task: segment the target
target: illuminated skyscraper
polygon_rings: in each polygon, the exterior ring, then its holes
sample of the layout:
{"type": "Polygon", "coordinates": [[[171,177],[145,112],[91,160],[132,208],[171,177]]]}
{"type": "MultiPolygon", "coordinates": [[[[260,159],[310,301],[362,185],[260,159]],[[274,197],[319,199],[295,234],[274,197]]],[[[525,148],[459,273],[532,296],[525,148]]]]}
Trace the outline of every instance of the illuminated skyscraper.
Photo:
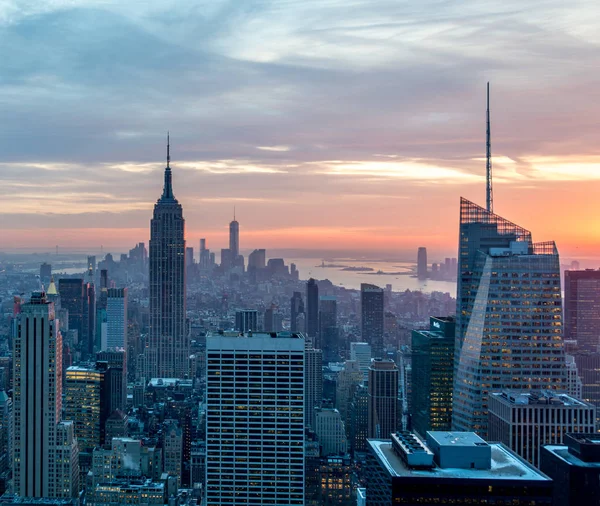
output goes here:
{"type": "Polygon", "coordinates": [[[487,437],[488,399],[490,393],[508,388],[517,390],[536,389],[564,389],[566,378],[565,360],[562,337],[562,315],[559,255],[554,242],[533,243],[530,232],[466,200],[461,198],[456,342],[455,351],[455,383],[453,399],[453,430],[477,431],[483,438],[487,437]]]}
{"type": "Polygon", "coordinates": [[[147,354],[148,376],[155,377],[182,378],[188,374],[189,349],[190,345],[186,329],[185,240],[185,224],[181,205],[174,196],[172,186],[172,174],[170,166],[169,145],[167,151],[167,164],[164,175],[164,186],[162,195],[155,204],[153,217],[151,221],[151,236],[149,248],[150,266],[150,318],[151,326],[147,354]]]}
{"type": "Polygon", "coordinates": [[[361,286],[361,318],[362,340],[371,345],[373,358],[383,358],[383,353],[384,345],[383,341],[384,329],[384,293],[383,289],[375,285],[363,283],[361,286]]]}

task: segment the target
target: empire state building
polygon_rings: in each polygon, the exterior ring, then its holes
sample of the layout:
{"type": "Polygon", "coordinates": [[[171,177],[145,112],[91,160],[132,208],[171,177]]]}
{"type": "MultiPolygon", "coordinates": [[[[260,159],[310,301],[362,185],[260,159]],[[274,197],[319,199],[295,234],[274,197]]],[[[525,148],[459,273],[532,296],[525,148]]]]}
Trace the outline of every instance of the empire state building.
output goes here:
{"type": "Polygon", "coordinates": [[[189,369],[189,337],[186,329],[185,240],[185,224],[181,205],[174,196],[172,186],[172,172],[170,166],[170,145],[167,141],[167,165],[165,169],[163,193],[154,206],[149,247],[150,311],[151,326],[146,361],[147,373],[149,377],[168,378],[181,378],[187,376],[189,369]]]}

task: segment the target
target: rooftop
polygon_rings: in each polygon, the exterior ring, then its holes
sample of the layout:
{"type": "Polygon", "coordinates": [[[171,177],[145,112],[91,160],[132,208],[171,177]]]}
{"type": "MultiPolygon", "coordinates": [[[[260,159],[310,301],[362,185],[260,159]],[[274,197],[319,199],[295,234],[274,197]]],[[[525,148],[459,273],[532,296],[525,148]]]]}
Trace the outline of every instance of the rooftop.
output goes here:
{"type": "MultiPolygon", "coordinates": [[[[430,469],[419,469],[409,468],[393,450],[391,440],[369,439],[368,442],[378,459],[386,468],[392,477],[400,477],[439,478],[497,480],[513,480],[518,479],[523,480],[546,481],[551,479],[513,453],[506,447],[499,443],[490,443],[492,459],[491,469],[475,469],[441,468],[436,466],[430,469]]],[[[462,444],[474,444],[475,440],[466,437],[462,444]]],[[[483,441],[478,436],[474,435],[479,440],[483,441]]],[[[437,434],[451,434],[438,432],[437,434]]]]}
{"type": "Polygon", "coordinates": [[[461,432],[439,431],[428,431],[428,436],[441,446],[449,446],[447,445],[456,446],[469,447],[476,446],[487,445],[489,444],[474,432],[461,432]]]}
{"type": "MultiPolygon", "coordinates": [[[[591,468],[596,468],[600,473],[600,461],[591,462],[582,460],[576,455],[570,452],[567,446],[563,445],[544,445],[543,448],[552,453],[558,457],[565,462],[573,466],[591,468]]],[[[596,442],[600,445],[600,440],[596,442]]]]}
{"type": "Polygon", "coordinates": [[[570,407],[592,407],[592,405],[586,402],[564,393],[557,393],[554,391],[541,390],[535,391],[531,391],[503,390],[505,391],[492,393],[491,395],[502,403],[512,405],[546,405],[570,407]]]}

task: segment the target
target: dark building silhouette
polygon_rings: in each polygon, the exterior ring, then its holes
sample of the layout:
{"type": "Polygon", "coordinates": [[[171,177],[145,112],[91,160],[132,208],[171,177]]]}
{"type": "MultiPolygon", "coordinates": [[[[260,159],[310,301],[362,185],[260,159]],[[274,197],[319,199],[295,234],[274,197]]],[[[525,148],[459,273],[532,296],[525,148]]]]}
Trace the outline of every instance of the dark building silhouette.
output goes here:
{"type": "Polygon", "coordinates": [[[369,369],[368,390],[369,401],[368,410],[368,438],[389,438],[391,434],[397,430],[399,406],[398,395],[399,373],[397,366],[392,360],[373,360],[369,369]]]}
{"type": "Polygon", "coordinates": [[[547,445],[541,448],[541,471],[551,478],[554,482],[554,506],[597,506],[600,502],[600,443],[596,433],[588,434],[575,433],[565,435],[563,445],[547,445]]]}
{"type": "Polygon", "coordinates": [[[291,306],[290,317],[290,328],[291,332],[305,332],[304,328],[298,329],[298,317],[305,314],[305,310],[301,292],[294,292],[290,302],[291,306]]]}
{"type": "Polygon", "coordinates": [[[324,358],[325,362],[333,361],[337,360],[339,347],[338,338],[337,315],[337,299],[333,296],[321,296],[319,302],[319,330],[316,347],[323,350],[324,358]]]}
{"type": "Polygon", "coordinates": [[[362,283],[361,286],[361,320],[362,340],[370,344],[373,358],[383,358],[384,342],[383,344],[384,328],[384,290],[376,285],[362,283]]]}
{"type": "Polygon", "coordinates": [[[428,275],[427,249],[424,247],[418,247],[417,268],[417,275],[418,279],[422,280],[427,279],[428,275]]]}
{"type": "Polygon", "coordinates": [[[255,332],[259,330],[258,319],[258,310],[241,310],[236,312],[236,325],[235,330],[242,332],[255,332]]]}
{"type": "Polygon", "coordinates": [[[600,344],[600,270],[591,270],[565,271],[565,284],[564,288],[565,292],[564,306],[565,310],[565,339],[576,341],[579,350],[583,351],[598,352],[600,344]]]}
{"type": "Polygon", "coordinates": [[[452,422],[453,363],[455,332],[455,319],[451,317],[442,318],[430,317],[430,330],[416,330],[412,332],[412,388],[411,395],[412,429],[421,435],[425,435],[427,431],[436,430],[450,430],[452,422]]]}
{"type": "Polygon", "coordinates": [[[96,316],[95,303],[95,292],[93,283],[84,283],[84,280],[80,278],[64,278],[59,280],[59,291],[61,303],[61,307],[68,311],[68,315],[69,329],[77,331],[80,350],[84,359],[90,358],[93,354],[95,341],[95,321],[96,316]]]}
{"type": "Polygon", "coordinates": [[[319,291],[316,279],[310,278],[307,283],[306,294],[306,333],[309,339],[310,339],[314,342],[318,335],[319,327],[319,291]]]}
{"type": "Polygon", "coordinates": [[[165,169],[163,193],[155,205],[151,226],[151,236],[149,248],[150,308],[150,318],[151,324],[147,352],[147,377],[184,378],[188,373],[189,349],[190,345],[186,325],[186,315],[185,222],[181,205],[173,194],[169,146],[167,146],[167,165],[165,169]]]}

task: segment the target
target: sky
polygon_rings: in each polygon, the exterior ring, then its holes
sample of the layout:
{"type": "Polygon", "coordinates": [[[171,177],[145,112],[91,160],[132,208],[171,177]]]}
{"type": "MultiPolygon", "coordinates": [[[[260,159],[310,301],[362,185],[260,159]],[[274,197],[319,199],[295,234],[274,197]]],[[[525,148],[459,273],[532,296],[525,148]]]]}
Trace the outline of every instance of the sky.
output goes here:
{"type": "Polygon", "coordinates": [[[1,0],[0,15],[0,251],[64,248],[125,251],[139,241],[147,241],[153,205],[161,193],[166,154],[166,132],[170,131],[174,190],[185,211],[187,243],[197,249],[199,237],[206,237],[209,249],[227,248],[227,228],[235,205],[242,251],[260,247],[412,254],[418,246],[427,246],[431,256],[456,256],[460,195],[485,205],[485,88],[490,80],[495,212],[532,231],[535,241],[555,240],[563,258],[600,258],[600,5],[592,0],[413,1],[381,0],[1,0]]]}

